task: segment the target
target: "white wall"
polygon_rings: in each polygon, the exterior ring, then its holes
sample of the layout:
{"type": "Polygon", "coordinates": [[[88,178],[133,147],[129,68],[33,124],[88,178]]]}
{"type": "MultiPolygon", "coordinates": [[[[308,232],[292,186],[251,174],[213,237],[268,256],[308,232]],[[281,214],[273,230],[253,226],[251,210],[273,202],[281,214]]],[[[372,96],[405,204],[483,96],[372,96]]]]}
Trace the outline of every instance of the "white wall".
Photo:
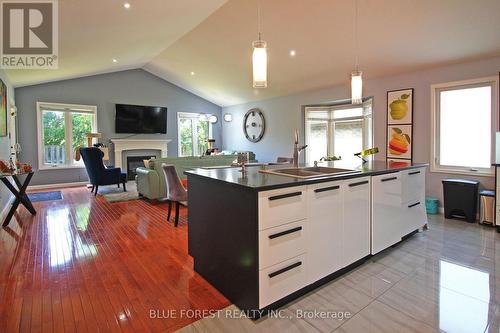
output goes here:
{"type": "MultiPolygon", "coordinates": [[[[250,150],[254,152],[258,161],[273,161],[278,156],[290,156],[292,151],[293,129],[298,128],[303,132],[302,105],[314,104],[349,98],[350,94],[348,83],[347,84],[309,92],[280,97],[262,101],[227,107],[223,108],[222,113],[232,113],[233,119],[232,123],[223,122],[223,148],[228,149],[250,150]],[[262,108],[267,124],[266,133],[260,143],[251,143],[245,139],[242,129],[243,116],[247,110],[254,107],[262,108]]],[[[430,162],[430,137],[431,133],[430,116],[430,88],[431,84],[498,75],[500,68],[500,57],[485,60],[446,66],[395,76],[365,80],[364,85],[364,96],[374,96],[374,145],[382,148],[376,159],[385,159],[386,103],[386,91],[407,88],[414,88],[414,142],[413,146],[414,154],[414,162],[430,162]]],[[[455,177],[479,180],[483,187],[494,188],[494,177],[471,177],[427,172],[427,195],[439,197],[442,201],[442,188],[441,179],[455,177]]]]}
{"type": "MultiPolygon", "coordinates": [[[[0,78],[6,85],[8,89],[7,94],[7,128],[9,132],[10,126],[10,105],[13,104],[14,98],[14,90],[11,85],[7,79],[5,74],[3,70],[0,70],[0,78]]],[[[10,157],[10,144],[9,137],[7,136],[5,137],[0,137],[0,159],[8,161],[10,157]]],[[[0,186],[0,217],[3,218],[1,214],[4,210],[12,196],[6,187],[2,183],[0,186]]]]}

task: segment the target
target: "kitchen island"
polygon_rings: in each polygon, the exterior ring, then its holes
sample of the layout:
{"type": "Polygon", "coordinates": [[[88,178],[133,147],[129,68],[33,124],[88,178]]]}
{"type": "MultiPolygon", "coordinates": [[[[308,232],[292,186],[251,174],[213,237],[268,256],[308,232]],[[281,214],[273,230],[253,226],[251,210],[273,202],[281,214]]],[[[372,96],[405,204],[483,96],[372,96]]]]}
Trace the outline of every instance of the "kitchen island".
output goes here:
{"type": "Polygon", "coordinates": [[[244,177],[240,168],[212,169],[199,169],[187,171],[189,204],[188,250],[194,261],[194,269],[231,301],[251,316],[258,317],[270,309],[274,309],[352,269],[371,256],[397,243],[407,236],[427,224],[425,209],[425,178],[426,164],[397,165],[378,160],[353,168],[338,162],[324,163],[325,167],[346,168],[352,172],[305,178],[300,178],[268,173],[288,166],[258,167],[249,167],[244,177]]]}

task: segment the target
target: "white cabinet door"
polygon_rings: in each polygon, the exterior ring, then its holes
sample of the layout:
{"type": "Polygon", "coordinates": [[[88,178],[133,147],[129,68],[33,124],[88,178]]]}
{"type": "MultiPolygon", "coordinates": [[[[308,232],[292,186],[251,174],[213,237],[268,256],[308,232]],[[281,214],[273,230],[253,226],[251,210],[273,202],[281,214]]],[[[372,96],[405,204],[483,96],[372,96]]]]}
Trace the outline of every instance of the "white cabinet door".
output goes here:
{"type": "Polygon", "coordinates": [[[308,283],[312,283],[338,270],[342,267],[341,253],[342,249],[343,194],[342,187],[342,181],[331,182],[316,184],[308,186],[307,194],[308,210],[307,208],[308,222],[308,248],[307,252],[308,266],[308,283]]]}
{"type": "Polygon", "coordinates": [[[370,254],[370,177],[364,177],[362,178],[357,178],[344,181],[343,191],[344,195],[344,209],[343,230],[342,266],[345,267],[370,254]]]}
{"type": "Polygon", "coordinates": [[[371,253],[375,254],[401,240],[401,223],[404,218],[402,208],[402,190],[401,175],[399,171],[394,173],[386,174],[372,177],[372,207],[371,232],[372,236],[371,247],[371,253]]]}

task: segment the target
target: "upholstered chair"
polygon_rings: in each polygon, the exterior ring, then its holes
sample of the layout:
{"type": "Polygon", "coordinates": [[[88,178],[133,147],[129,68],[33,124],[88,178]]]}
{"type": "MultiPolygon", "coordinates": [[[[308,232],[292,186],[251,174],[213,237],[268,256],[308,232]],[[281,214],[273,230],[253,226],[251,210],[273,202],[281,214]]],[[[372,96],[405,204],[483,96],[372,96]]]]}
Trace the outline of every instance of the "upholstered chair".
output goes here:
{"type": "Polygon", "coordinates": [[[181,203],[187,202],[188,198],[187,191],[182,184],[180,179],[177,173],[174,165],[162,164],[162,168],[165,175],[166,184],[167,192],[168,208],[167,221],[171,220],[170,219],[172,206],[173,201],[175,204],[175,220],[174,224],[177,228],[178,224],[179,214],[179,207],[181,203]]]}
{"type": "Polygon", "coordinates": [[[126,182],[127,180],[126,173],[122,173],[120,168],[106,168],[103,162],[104,153],[99,148],[93,147],[89,147],[85,148],[80,148],[80,153],[85,165],[86,170],[92,185],[92,191],[95,191],[94,195],[97,195],[99,185],[109,185],[116,184],[119,186],[122,182],[124,192],[126,192],[126,182]]]}

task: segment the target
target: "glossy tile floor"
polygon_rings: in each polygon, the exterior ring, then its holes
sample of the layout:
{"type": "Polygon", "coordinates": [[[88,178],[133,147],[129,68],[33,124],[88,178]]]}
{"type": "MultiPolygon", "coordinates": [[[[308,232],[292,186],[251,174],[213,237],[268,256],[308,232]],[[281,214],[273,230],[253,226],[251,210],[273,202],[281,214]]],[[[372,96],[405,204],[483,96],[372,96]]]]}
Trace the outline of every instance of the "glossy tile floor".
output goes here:
{"type": "Polygon", "coordinates": [[[0,230],[0,332],[170,332],[187,325],[197,318],[176,316],[167,320],[151,319],[151,310],[186,309],[190,310],[221,309],[231,304],[223,296],[192,270],[192,260],[187,253],[187,238],[186,209],[182,209],[178,229],[166,221],[166,204],[153,205],[141,200],[113,203],[109,203],[101,196],[95,198],[87,188],[63,189],[64,200],[33,203],[38,213],[33,218],[23,207],[9,226],[0,230]]]}
{"type": "Polygon", "coordinates": [[[456,220],[446,220],[440,216],[429,216],[429,230],[414,235],[402,243],[375,256],[358,268],[284,307],[274,314],[273,318],[269,317],[255,321],[240,317],[236,307],[231,306],[180,330],[182,332],[366,332],[462,332],[466,333],[483,332],[500,332],[500,236],[493,228],[456,220]]]}

